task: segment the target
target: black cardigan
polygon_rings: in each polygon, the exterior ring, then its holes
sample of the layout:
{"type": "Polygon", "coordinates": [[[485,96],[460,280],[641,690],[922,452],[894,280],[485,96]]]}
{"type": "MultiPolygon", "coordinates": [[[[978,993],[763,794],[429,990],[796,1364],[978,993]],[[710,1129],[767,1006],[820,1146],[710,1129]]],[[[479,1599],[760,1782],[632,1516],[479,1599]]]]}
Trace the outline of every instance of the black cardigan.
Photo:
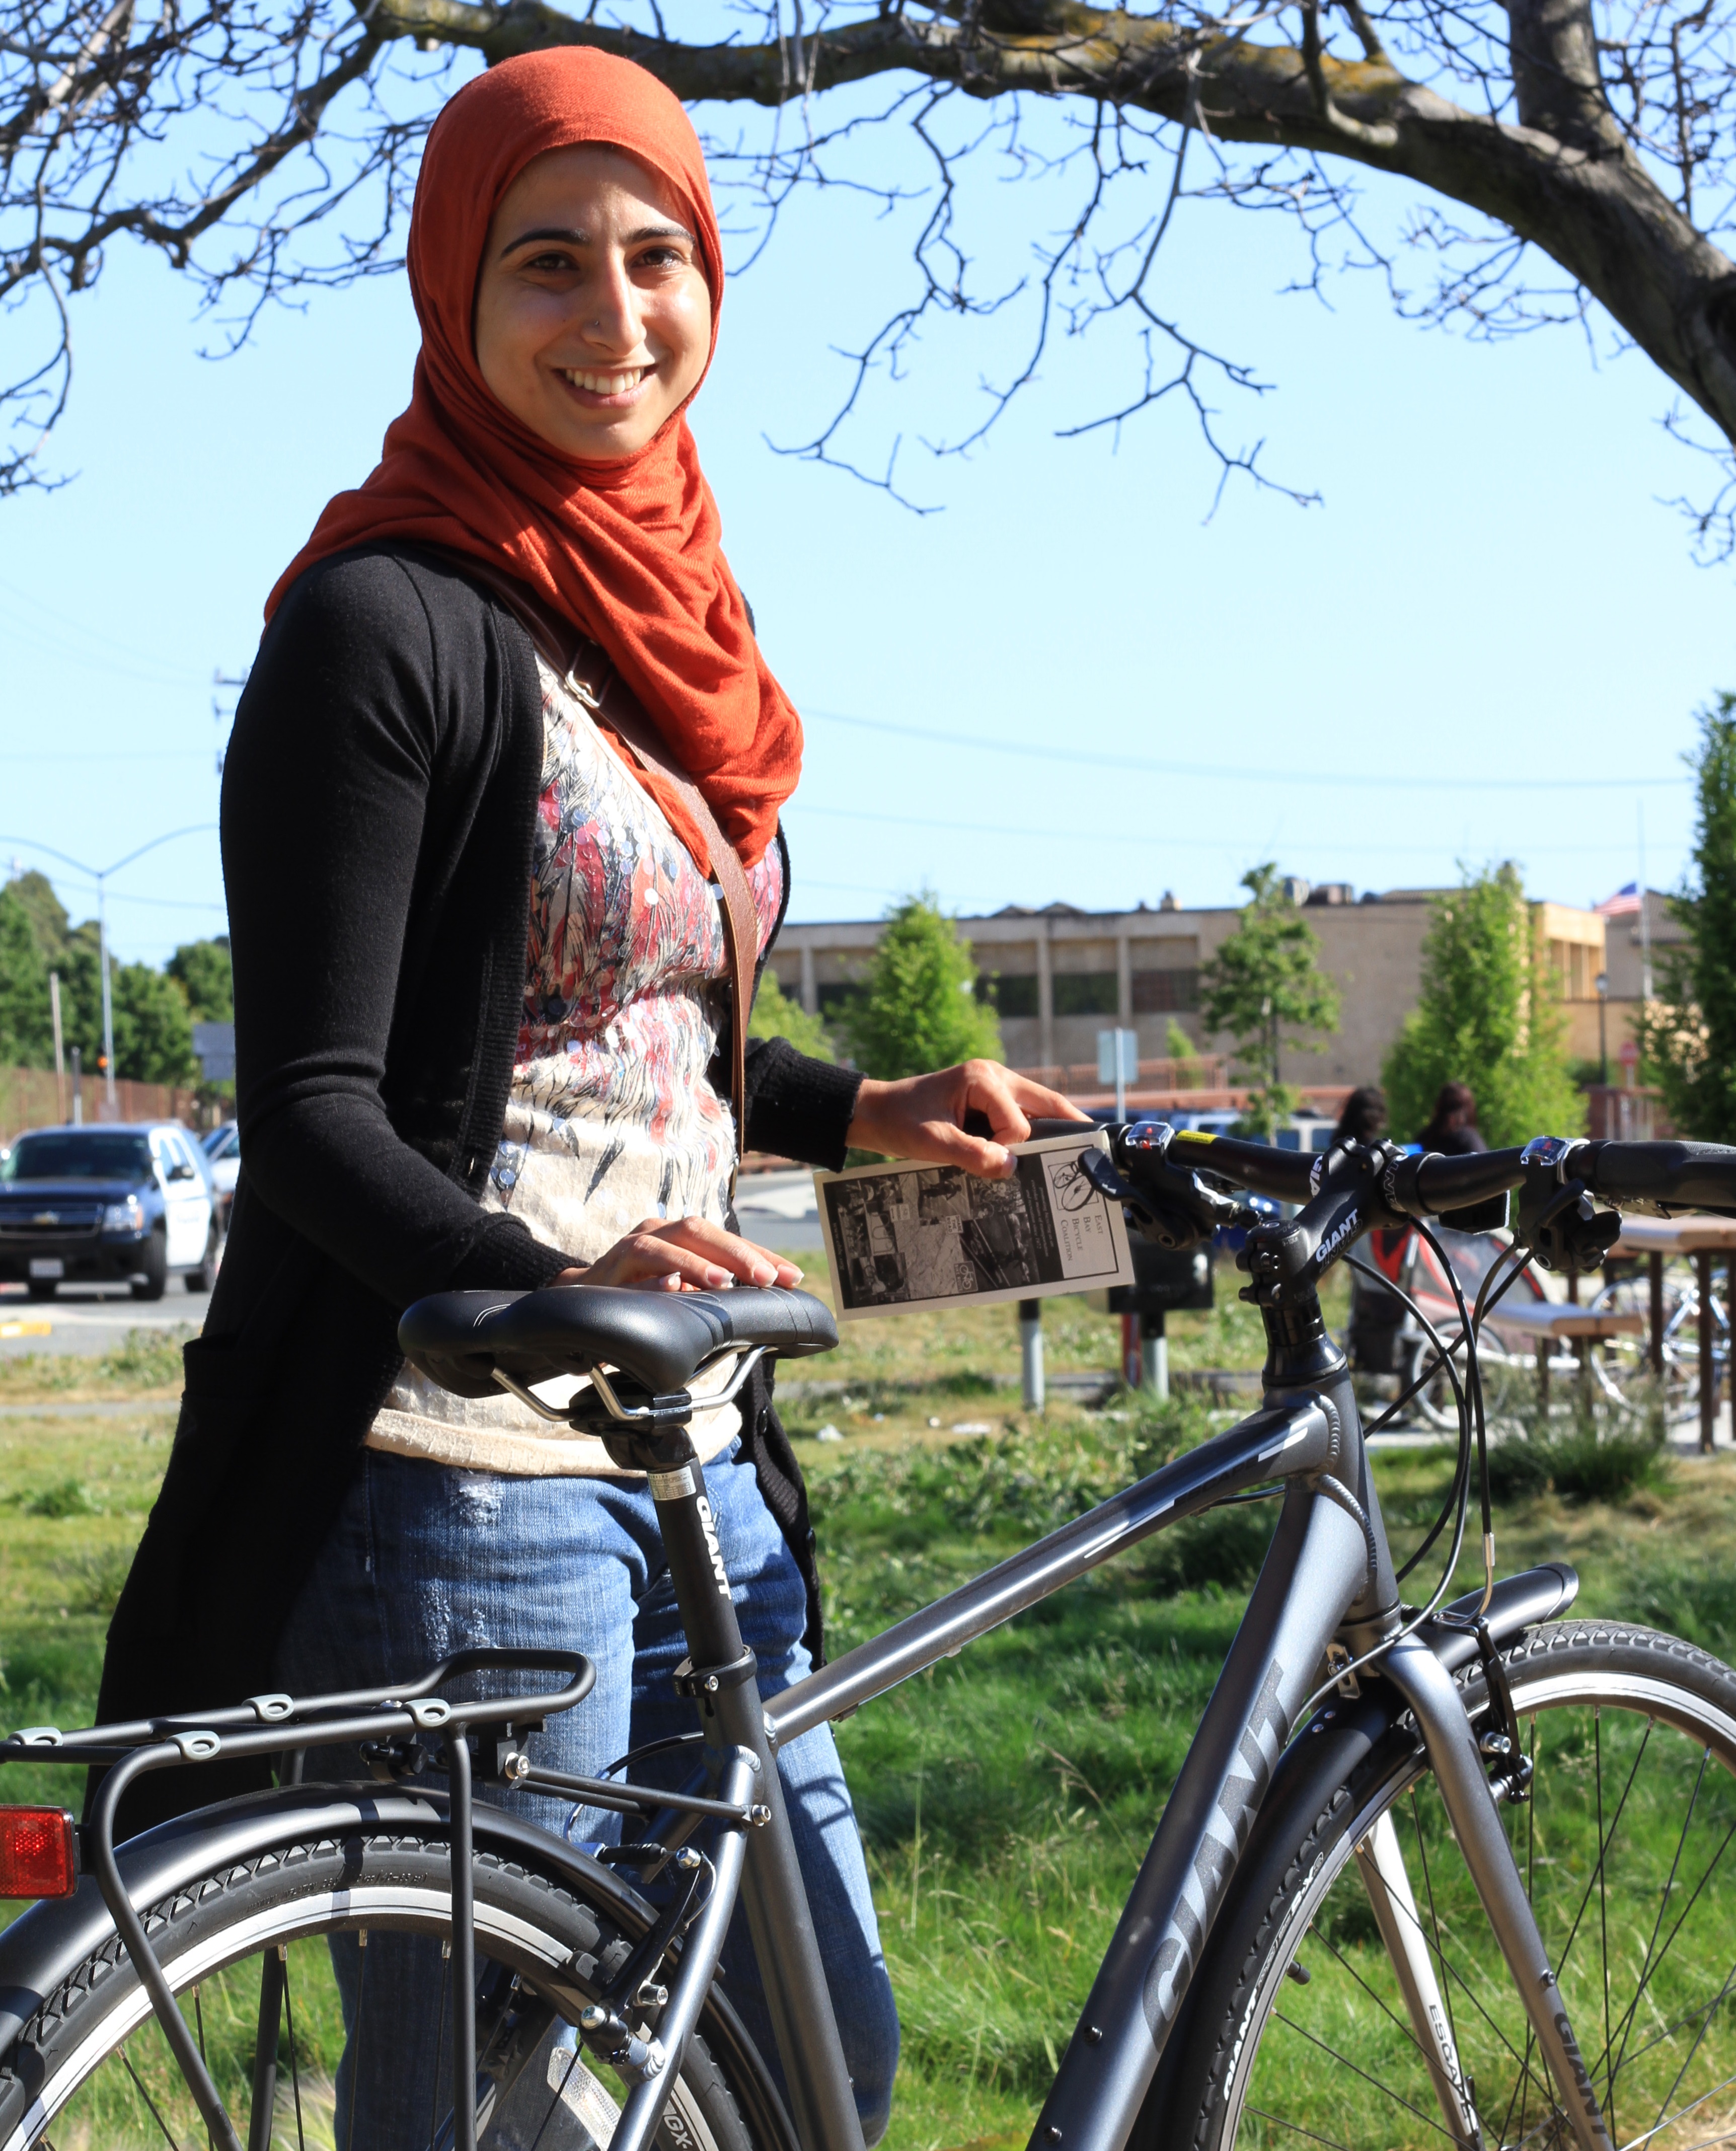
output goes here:
{"type": "MultiPolygon", "coordinates": [[[[410,1302],[443,1288],[539,1288],[573,1260],[478,1202],[503,1128],[523,1002],[534,826],[543,757],[542,701],[533,646],[518,620],[445,557],[386,545],[316,565],[293,585],[267,630],[238,710],[223,780],[222,841],[235,966],[238,1107],[245,1157],[227,1248],[202,1335],[185,1349],[185,1394],[166,1476],[110,1628],[99,1706],[104,1720],[209,1708],[267,1690],[283,1622],[358,1469],[363,1437],[402,1365],[395,1325],[410,1302]]],[[[839,1165],[860,1080],[772,1040],[747,1046],[747,1145],[818,1164],[839,1165]]],[[[805,1491],[765,1382],[743,1397],[744,1438],[767,1501],[809,1580],[811,1644],[818,1652],[817,1598],[805,1491]]],[[[266,1782],[244,1764],[218,1782],[221,1764],[158,1776],[149,1801],[159,1813],[266,1782]]]]}

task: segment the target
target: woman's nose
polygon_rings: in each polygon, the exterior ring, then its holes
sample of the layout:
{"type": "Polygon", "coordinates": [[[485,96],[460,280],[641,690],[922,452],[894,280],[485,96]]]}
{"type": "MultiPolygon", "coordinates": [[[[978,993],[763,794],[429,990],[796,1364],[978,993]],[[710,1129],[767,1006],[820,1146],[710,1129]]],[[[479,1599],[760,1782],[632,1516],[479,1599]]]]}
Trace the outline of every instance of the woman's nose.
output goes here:
{"type": "Polygon", "coordinates": [[[589,342],[608,356],[625,357],[636,350],[644,338],[639,293],[620,259],[611,259],[600,265],[599,276],[586,286],[582,332],[589,342]]]}

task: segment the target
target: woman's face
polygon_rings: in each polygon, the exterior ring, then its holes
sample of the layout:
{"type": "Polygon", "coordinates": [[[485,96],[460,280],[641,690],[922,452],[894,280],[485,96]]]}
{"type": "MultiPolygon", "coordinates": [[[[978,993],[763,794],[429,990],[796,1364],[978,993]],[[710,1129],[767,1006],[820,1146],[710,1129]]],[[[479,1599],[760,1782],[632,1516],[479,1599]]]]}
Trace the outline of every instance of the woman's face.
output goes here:
{"type": "Polygon", "coordinates": [[[587,144],[546,152],[534,159],[508,190],[492,220],[478,282],[474,316],[475,357],[485,382],[500,402],[529,428],[566,456],[602,463],[628,458],[644,448],[698,385],[711,345],[711,305],[697,240],[676,191],[649,169],[616,149],[587,144]]]}

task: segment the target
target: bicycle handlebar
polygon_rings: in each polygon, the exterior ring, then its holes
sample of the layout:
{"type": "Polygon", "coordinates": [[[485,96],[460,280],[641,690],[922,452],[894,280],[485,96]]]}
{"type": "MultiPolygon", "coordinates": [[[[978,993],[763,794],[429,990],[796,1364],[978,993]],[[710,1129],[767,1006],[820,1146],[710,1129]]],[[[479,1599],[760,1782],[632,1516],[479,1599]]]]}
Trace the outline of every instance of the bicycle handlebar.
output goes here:
{"type": "MultiPolygon", "coordinates": [[[[1419,1204],[1430,1216],[1460,1210],[1525,1185],[1529,1174],[1541,1168],[1583,1182],[1590,1191],[1615,1207],[1640,1202],[1736,1212],[1736,1146],[1685,1141],[1573,1141],[1445,1156],[1436,1153],[1406,1162],[1419,1204]]],[[[1290,1203],[1305,1203],[1315,1189],[1322,1156],[1198,1130],[1175,1129],[1168,1140],[1167,1162],[1184,1171],[1207,1173],[1243,1189],[1290,1203]]],[[[1031,1124],[1034,1137],[1078,1134],[1081,1123],[1045,1120],[1031,1124]]]]}
{"type": "MultiPolygon", "coordinates": [[[[1599,1141],[1564,1146],[1559,1169],[1566,1178],[1582,1180],[1589,1191],[1614,1206],[1645,1202],[1684,1208],[1728,1209],[1736,1206],[1736,1147],[1683,1141],[1599,1141]]],[[[1430,1156],[1423,1160],[1417,1172],[1417,1190],[1432,1212],[1452,1209],[1522,1185],[1526,1178],[1526,1146],[1454,1157],[1430,1156]]],[[[1533,1157],[1532,1164],[1551,1162],[1533,1157]]]]}

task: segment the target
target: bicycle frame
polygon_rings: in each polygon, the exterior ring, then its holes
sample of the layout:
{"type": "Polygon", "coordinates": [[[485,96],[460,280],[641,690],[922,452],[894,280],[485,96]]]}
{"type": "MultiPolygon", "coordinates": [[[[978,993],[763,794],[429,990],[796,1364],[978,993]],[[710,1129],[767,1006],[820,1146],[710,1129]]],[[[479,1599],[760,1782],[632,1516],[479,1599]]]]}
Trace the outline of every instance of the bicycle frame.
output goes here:
{"type": "MultiPolygon", "coordinates": [[[[664,1450],[650,1475],[684,1622],[702,1723],[716,1749],[755,1749],[776,1792],[775,1749],[893,1688],[1110,1558],[1229,1495],[1278,1480],[1283,1488],[1279,1521],[1250,1602],[1030,2139],[1033,2151],[1120,2151],[1132,2130],[1205,1942],[1290,1730],[1324,1678],[1334,1641],[1354,1655],[1384,1647],[1379,1671],[1416,1719],[1454,1830],[1582,2151],[1610,2151],[1610,2140],[1508,1845],[1478,1742],[1451,1676],[1426,1637],[1403,1635],[1386,1539],[1344,1360],[1328,1341],[1301,1336],[1288,1312],[1284,1349],[1275,1336],[1263,1409],[1091,1512],[761,1705],[692,1468],[664,1450]],[[1308,1383],[1288,1379],[1310,1359],[1308,1383]]],[[[862,2138],[787,1816],[776,1797],[769,1825],[748,1840],[743,1894],[802,2151],[860,2151],[862,2138]]],[[[1432,2051],[1451,2141],[1470,2143],[1451,2047],[1443,2048],[1430,1975],[1408,1982],[1419,2040],[1432,2051]]]]}

